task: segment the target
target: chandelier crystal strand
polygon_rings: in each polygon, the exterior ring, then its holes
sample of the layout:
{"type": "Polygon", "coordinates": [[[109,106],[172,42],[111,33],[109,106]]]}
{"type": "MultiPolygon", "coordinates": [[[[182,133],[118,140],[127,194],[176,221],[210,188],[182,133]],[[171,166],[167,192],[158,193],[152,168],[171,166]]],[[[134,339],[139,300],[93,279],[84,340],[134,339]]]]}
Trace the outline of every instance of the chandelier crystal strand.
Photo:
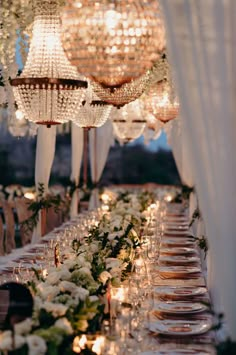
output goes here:
{"type": "Polygon", "coordinates": [[[97,82],[106,87],[118,88],[122,85],[136,79],[145,73],[159,58],[165,48],[165,34],[164,25],[159,4],[157,0],[124,0],[116,1],[104,0],[100,1],[86,0],[68,0],[62,13],[63,33],[63,42],[65,50],[72,64],[76,66],[79,72],[92,80],[97,82]]]}
{"type": "Polygon", "coordinates": [[[146,121],[143,114],[143,106],[140,100],[136,100],[119,109],[116,109],[113,119],[112,119],[114,134],[118,139],[120,141],[127,143],[132,141],[140,137],[143,132],[145,127],[146,121]]]}
{"type": "Polygon", "coordinates": [[[133,80],[118,87],[105,87],[97,82],[91,81],[93,90],[101,99],[118,108],[119,108],[137,99],[154,83],[158,80],[162,80],[163,78],[167,76],[167,63],[165,53],[153,66],[152,68],[146,71],[147,72],[137,79],[133,80]]]}
{"type": "Polygon", "coordinates": [[[26,119],[39,124],[44,124],[48,126],[55,124],[63,123],[73,119],[82,103],[87,85],[86,81],[82,80],[77,72],[76,68],[71,65],[66,56],[62,47],[61,38],[61,32],[59,0],[35,0],[35,16],[33,24],[33,34],[25,66],[20,77],[13,79],[11,82],[18,107],[23,113],[26,119]]]}
{"type": "Polygon", "coordinates": [[[102,126],[107,120],[108,119],[112,109],[112,106],[105,102],[99,99],[95,93],[94,93],[90,82],[88,82],[88,90],[87,88],[85,99],[82,105],[76,118],[73,122],[78,126],[84,128],[93,128],[102,126]]]}

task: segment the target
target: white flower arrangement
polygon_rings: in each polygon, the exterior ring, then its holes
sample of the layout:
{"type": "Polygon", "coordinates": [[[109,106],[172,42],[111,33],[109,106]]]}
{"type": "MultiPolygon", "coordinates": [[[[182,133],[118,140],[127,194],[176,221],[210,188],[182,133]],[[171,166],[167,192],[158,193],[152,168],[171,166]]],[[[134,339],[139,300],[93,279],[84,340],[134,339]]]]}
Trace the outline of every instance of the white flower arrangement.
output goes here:
{"type": "Polygon", "coordinates": [[[35,335],[28,335],[26,338],[26,342],[28,346],[29,350],[29,355],[43,355],[45,354],[47,350],[47,346],[45,341],[42,337],[35,335]]]}
{"type": "MultiPolygon", "coordinates": [[[[96,239],[92,233],[90,238],[80,239],[78,248],[73,250],[69,249],[63,250],[67,258],[59,267],[51,267],[48,271],[48,275],[36,285],[36,293],[34,297],[34,311],[33,320],[26,320],[18,324],[15,329],[15,349],[28,345],[28,354],[37,355],[45,354],[48,350],[48,343],[53,342],[59,347],[65,337],[86,332],[90,323],[97,314],[99,305],[102,299],[106,300],[104,293],[109,280],[115,286],[120,285],[123,273],[133,258],[135,243],[139,243],[139,230],[142,218],[141,205],[135,196],[128,196],[129,202],[119,201],[113,206],[113,210],[103,217],[95,227],[96,239]],[[41,327],[42,315],[50,320],[48,327],[41,327]],[[73,316],[74,309],[76,317],[73,316]]],[[[0,350],[7,351],[12,350],[12,335],[10,331],[0,332],[0,350]]]]}

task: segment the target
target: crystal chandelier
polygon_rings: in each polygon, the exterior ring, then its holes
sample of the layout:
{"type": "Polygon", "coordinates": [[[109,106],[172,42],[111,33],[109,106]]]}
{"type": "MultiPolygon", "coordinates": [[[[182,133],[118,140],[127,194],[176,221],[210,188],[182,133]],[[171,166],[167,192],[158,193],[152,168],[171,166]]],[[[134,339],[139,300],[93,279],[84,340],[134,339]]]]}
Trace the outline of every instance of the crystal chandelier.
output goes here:
{"type": "Polygon", "coordinates": [[[36,0],[35,12],[35,16],[33,24],[33,34],[27,59],[25,66],[21,75],[11,81],[16,101],[19,108],[27,119],[38,124],[44,124],[50,127],[52,125],[67,122],[75,116],[79,108],[82,103],[87,82],[80,79],[76,69],[69,62],[63,50],[60,37],[61,33],[59,6],[58,0],[36,0]]]}
{"type": "Polygon", "coordinates": [[[179,103],[176,97],[174,96],[172,87],[166,79],[156,83],[156,84],[152,85],[148,92],[143,96],[144,105],[146,110],[152,114],[155,118],[164,123],[165,123],[177,117],[179,112],[179,103]]]}
{"type": "Polygon", "coordinates": [[[64,32],[63,41],[65,50],[72,64],[75,65],[80,73],[99,83],[105,87],[119,87],[124,84],[143,75],[158,59],[162,53],[165,47],[165,32],[159,4],[157,0],[123,0],[117,1],[105,0],[101,1],[81,0],[69,0],[62,13],[62,20],[64,32]]]}
{"type": "Polygon", "coordinates": [[[155,63],[151,69],[147,70],[145,74],[138,78],[122,85],[119,87],[105,87],[97,82],[91,82],[94,92],[103,100],[109,103],[114,106],[119,108],[130,102],[131,102],[137,99],[154,83],[158,80],[162,80],[167,74],[168,68],[165,53],[164,55],[155,63]]]}
{"type": "Polygon", "coordinates": [[[86,92],[86,96],[76,118],[73,122],[78,126],[80,127],[87,128],[93,128],[102,126],[107,120],[111,112],[112,106],[98,98],[93,91],[90,83],[88,83],[88,88],[86,92]]]}
{"type": "Polygon", "coordinates": [[[130,103],[120,109],[116,109],[115,115],[112,120],[113,125],[114,135],[119,139],[117,140],[122,141],[125,143],[131,142],[141,136],[143,132],[145,127],[146,121],[143,117],[143,108],[142,104],[139,99],[135,101],[130,103]]]}

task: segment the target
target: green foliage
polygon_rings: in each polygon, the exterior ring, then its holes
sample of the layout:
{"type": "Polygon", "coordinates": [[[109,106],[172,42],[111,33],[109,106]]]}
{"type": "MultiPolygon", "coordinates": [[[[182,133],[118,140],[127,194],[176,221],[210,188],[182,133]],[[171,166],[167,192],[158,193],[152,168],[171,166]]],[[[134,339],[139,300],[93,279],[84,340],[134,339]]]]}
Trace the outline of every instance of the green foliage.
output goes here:
{"type": "MultiPolygon", "coordinates": [[[[9,355],[28,355],[29,353],[28,345],[26,344],[25,344],[20,348],[15,350],[9,351],[7,353],[9,355]]],[[[0,351],[0,355],[5,355],[6,353],[5,351],[0,351]]]]}
{"type": "Polygon", "coordinates": [[[197,207],[193,213],[192,218],[189,224],[189,228],[190,227],[192,226],[196,219],[200,219],[201,217],[201,213],[199,207],[197,207]]]}
{"type": "Polygon", "coordinates": [[[142,212],[147,209],[148,206],[155,202],[155,194],[153,192],[147,191],[141,192],[143,193],[138,194],[138,200],[141,205],[141,212],[142,212]]]}
{"type": "Polygon", "coordinates": [[[200,249],[204,251],[205,255],[204,257],[206,258],[207,253],[209,248],[207,238],[204,236],[198,237],[190,236],[195,240],[196,240],[198,245],[200,249]]]}
{"type": "Polygon", "coordinates": [[[188,200],[189,200],[190,194],[195,191],[194,187],[190,187],[186,185],[182,185],[182,195],[183,199],[188,200]]]}
{"type": "Polygon", "coordinates": [[[27,219],[20,223],[26,232],[28,231],[32,231],[36,227],[39,220],[40,211],[42,210],[46,210],[47,212],[52,206],[54,209],[55,213],[59,213],[60,208],[64,203],[60,195],[53,196],[51,195],[44,197],[44,184],[40,183],[39,182],[38,189],[38,200],[33,202],[29,203],[28,210],[32,212],[31,216],[27,219]]]}
{"type": "Polygon", "coordinates": [[[42,308],[39,313],[38,318],[40,325],[41,328],[46,329],[55,323],[55,319],[52,314],[52,313],[47,312],[46,310],[42,308]]]}
{"type": "Polygon", "coordinates": [[[182,189],[180,193],[177,193],[175,197],[173,198],[171,202],[174,203],[181,203],[185,201],[188,201],[191,193],[194,191],[194,187],[190,187],[186,185],[182,185],[182,189]]]}

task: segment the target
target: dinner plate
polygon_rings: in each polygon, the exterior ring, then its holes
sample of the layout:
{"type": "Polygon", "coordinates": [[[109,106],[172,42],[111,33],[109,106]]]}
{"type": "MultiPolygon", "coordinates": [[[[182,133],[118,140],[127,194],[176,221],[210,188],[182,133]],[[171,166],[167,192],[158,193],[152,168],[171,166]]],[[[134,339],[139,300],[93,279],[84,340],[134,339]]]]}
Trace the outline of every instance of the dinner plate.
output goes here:
{"type": "Polygon", "coordinates": [[[187,231],[189,230],[189,226],[185,224],[184,225],[176,224],[164,224],[164,230],[172,231],[173,230],[183,231],[187,231]]]}
{"type": "Polygon", "coordinates": [[[159,275],[168,278],[176,278],[195,277],[195,276],[199,277],[201,272],[201,270],[199,267],[195,267],[171,266],[163,266],[159,267],[159,275]]]}
{"type": "Polygon", "coordinates": [[[195,241],[191,239],[187,238],[174,238],[170,239],[166,237],[161,240],[160,248],[161,247],[162,249],[162,246],[172,246],[189,247],[194,247],[195,245],[195,241]]]}
{"type": "Polygon", "coordinates": [[[157,296],[162,297],[169,297],[178,298],[185,297],[183,298],[189,297],[193,297],[205,295],[207,292],[206,288],[202,287],[185,287],[164,286],[160,287],[156,287],[154,291],[157,296]]]}
{"type": "Polygon", "coordinates": [[[197,252],[195,248],[183,247],[179,247],[177,248],[162,248],[160,251],[160,255],[184,255],[197,254],[197,252]]]}
{"type": "Polygon", "coordinates": [[[180,302],[182,301],[174,302],[171,301],[167,302],[163,302],[156,304],[155,308],[153,312],[155,315],[155,311],[160,312],[171,314],[193,314],[205,311],[207,310],[207,306],[202,303],[198,302],[180,302]]]}
{"type": "Polygon", "coordinates": [[[200,259],[198,258],[200,257],[187,255],[188,256],[182,255],[173,255],[169,256],[160,256],[159,259],[159,264],[162,265],[168,264],[180,266],[184,265],[195,264],[200,264],[200,259]]]}
{"type": "Polygon", "coordinates": [[[189,222],[187,221],[165,221],[163,222],[166,228],[189,228],[189,222]]]}
{"type": "Polygon", "coordinates": [[[148,329],[152,332],[161,334],[166,335],[182,336],[197,335],[203,334],[210,330],[211,326],[211,322],[210,321],[180,320],[175,320],[171,321],[169,320],[166,320],[162,321],[151,321],[148,327],[148,329]]]}
{"type": "Polygon", "coordinates": [[[188,223],[188,218],[185,217],[187,216],[176,216],[178,217],[171,215],[166,215],[163,220],[163,223],[173,222],[180,223],[188,223]]]}
{"type": "Polygon", "coordinates": [[[162,234],[167,235],[174,235],[187,236],[189,235],[189,231],[187,230],[168,230],[164,229],[164,233],[162,234]]]}

